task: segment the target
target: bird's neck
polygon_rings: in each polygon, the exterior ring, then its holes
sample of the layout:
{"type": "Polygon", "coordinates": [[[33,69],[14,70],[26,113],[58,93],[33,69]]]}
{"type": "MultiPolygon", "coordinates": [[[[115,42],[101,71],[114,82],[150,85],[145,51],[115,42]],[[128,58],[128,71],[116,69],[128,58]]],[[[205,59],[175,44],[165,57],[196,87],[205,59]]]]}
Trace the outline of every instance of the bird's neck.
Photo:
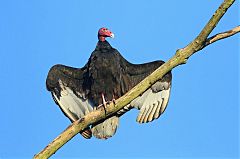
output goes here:
{"type": "Polygon", "coordinates": [[[96,50],[107,50],[112,49],[111,45],[105,40],[106,41],[103,41],[99,40],[96,47],[96,50]]]}
{"type": "Polygon", "coordinates": [[[102,36],[98,36],[99,41],[103,42],[107,40],[104,39],[107,37],[102,36]]]}

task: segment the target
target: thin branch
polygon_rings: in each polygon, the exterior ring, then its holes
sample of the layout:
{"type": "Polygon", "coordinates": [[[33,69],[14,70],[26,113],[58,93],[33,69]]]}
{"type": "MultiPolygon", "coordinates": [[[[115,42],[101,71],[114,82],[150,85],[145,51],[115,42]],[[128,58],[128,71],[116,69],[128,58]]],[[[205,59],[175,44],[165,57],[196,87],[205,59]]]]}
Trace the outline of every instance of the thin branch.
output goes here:
{"type": "Polygon", "coordinates": [[[215,42],[222,39],[227,38],[236,34],[240,32],[240,26],[238,26],[234,28],[225,32],[220,33],[213,36],[209,38],[205,41],[205,43],[202,48],[206,47],[206,46],[215,42]]]}
{"type": "MultiPolygon", "coordinates": [[[[196,52],[202,49],[206,42],[208,36],[212,31],[215,27],[221,18],[225,13],[229,7],[233,4],[235,0],[225,0],[217,10],[201,32],[196,39],[189,44],[185,48],[177,50],[176,54],[168,61],[156,70],[123,96],[116,100],[116,104],[114,105],[111,103],[106,109],[106,116],[105,111],[102,107],[88,114],[83,118],[73,123],[62,133],[47,146],[41,152],[34,156],[35,159],[48,158],[52,155],[67,142],[72,138],[79,132],[83,130],[87,127],[101,120],[105,119],[109,117],[121,109],[128,104],[146,90],[154,83],[160,79],[168,72],[179,65],[186,63],[187,59],[196,52]]],[[[220,40],[220,38],[214,41],[220,40]]]]}

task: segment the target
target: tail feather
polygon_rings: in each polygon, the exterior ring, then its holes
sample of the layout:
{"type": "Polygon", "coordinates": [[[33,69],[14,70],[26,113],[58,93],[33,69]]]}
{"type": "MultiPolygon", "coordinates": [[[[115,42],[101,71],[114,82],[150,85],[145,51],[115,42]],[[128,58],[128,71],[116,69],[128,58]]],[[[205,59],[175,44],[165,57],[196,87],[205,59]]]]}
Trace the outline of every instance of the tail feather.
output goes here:
{"type": "Polygon", "coordinates": [[[105,121],[96,125],[92,127],[92,132],[95,137],[99,139],[107,139],[113,136],[116,132],[119,122],[119,117],[115,116],[114,116],[110,118],[105,120],[105,121]]]}

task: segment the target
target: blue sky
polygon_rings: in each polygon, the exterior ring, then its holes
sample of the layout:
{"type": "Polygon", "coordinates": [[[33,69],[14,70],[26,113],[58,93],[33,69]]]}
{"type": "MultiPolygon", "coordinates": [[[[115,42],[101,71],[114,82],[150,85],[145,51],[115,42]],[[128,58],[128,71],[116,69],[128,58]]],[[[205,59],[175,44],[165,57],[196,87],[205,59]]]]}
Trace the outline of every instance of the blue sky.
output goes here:
{"type": "MultiPolygon", "coordinates": [[[[0,124],[0,158],[30,158],[42,149],[66,128],[70,123],[53,101],[45,86],[45,81],[49,68],[53,65],[59,63],[75,67],[82,67],[87,61],[97,42],[97,31],[100,27],[105,26],[115,33],[115,39],[108,39],[112,46],[118,49],[127,60],[133,63],[141,63],[161,59],[166,61],[173,56],[176,50],[187,45],[200,31],[223,0],[181,1],[135,0],[129,1],[125,0],[117,1],[104,0],[100,1],[79,1],[75,0],[69,1],[46,0],[38,1],[18,1],[10,0],[0,2],[0,64],[1,72],[0,77],[1,89],[0,93],[1,101],[0,124]]],[[[114,137],[105,141],[95,139],[85,140],[80,135],[76,136],[56,153],[52,158],[161,158],[211,158],[215,157],[238,158],[239,152],[239,34],[221,41],[207,47],[190,58],[187,64],[173,69],[173,85],[169,105],[163,116],[156,121],[143,125],[136,123],[137,111],[133,110],[122,117],[119,129],[114,137]]],[[[239,2],[237,1],[228,11],[211,35],[228,30],[239,25],[239,2]]]]}

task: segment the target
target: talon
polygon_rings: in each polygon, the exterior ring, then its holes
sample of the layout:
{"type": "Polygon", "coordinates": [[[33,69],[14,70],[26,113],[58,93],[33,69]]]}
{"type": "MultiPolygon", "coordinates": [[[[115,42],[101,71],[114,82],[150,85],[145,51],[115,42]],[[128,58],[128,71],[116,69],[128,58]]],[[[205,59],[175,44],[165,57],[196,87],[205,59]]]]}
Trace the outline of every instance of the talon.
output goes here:
{"type": "Polygon", "coordinates": [[[116,105],[116,100],[114,99],[112,100],[114,105],[116,105]]]}

